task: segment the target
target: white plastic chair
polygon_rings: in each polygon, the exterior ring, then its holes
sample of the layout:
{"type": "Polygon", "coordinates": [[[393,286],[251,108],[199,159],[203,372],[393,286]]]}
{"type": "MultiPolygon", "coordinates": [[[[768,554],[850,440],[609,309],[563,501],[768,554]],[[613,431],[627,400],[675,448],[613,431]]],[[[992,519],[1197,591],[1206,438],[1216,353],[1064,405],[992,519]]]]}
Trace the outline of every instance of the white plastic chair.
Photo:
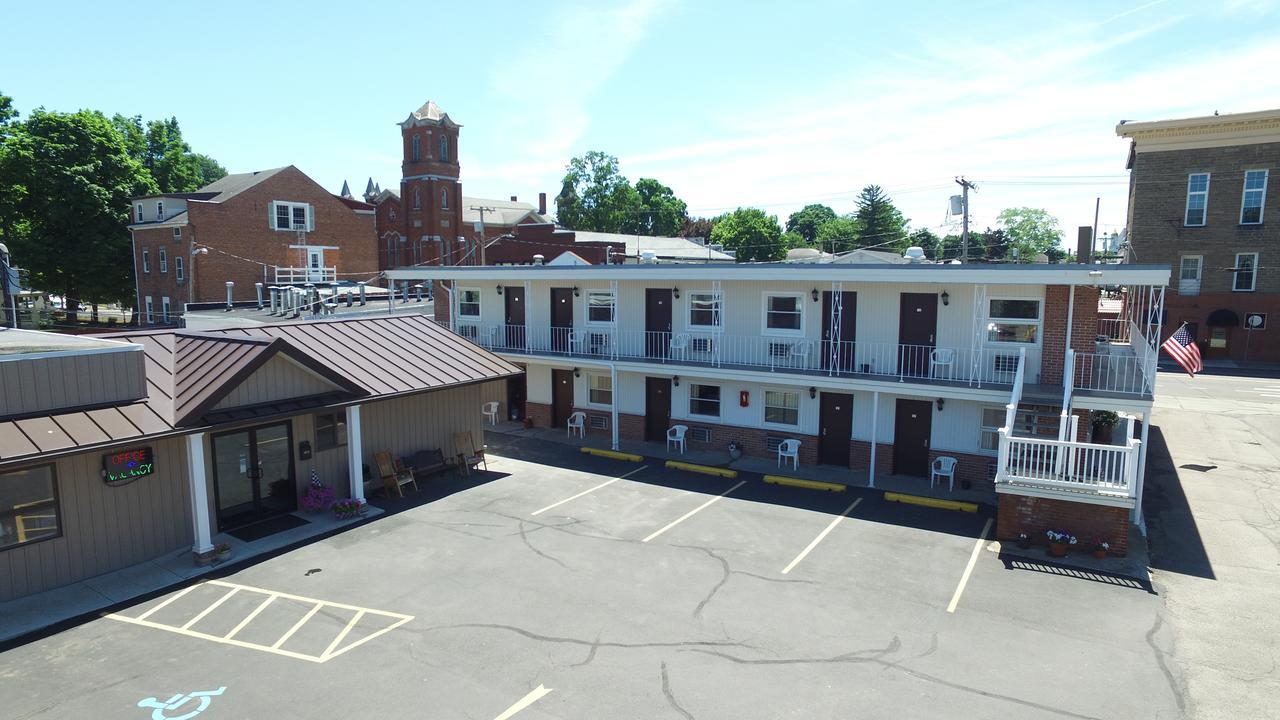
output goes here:
{"type": "Polygon", "coordinates": [[[571,329],[568,334],[568,349],[570,353],[582,353],[585,343],[585,336],[582,331],[571,329]]]}
{"type": "Polygon", "coordinates": [[[571,437],[576,430],[580,438],[585,438],[585,420],[586,414],[582,411],[575,411],[569,417],[567,423],[567,435],[571,437]]]}
{"type": "Polygon", "coordinates": [[[674,358],[686,358],[690,341],[690,336],[686,333],[680,333],[672,336],[670,343],[671,355],[674,358]]]}
{"type": "Polygon", "coordinates": [[[946,348],[933,350],[930,354],[931,368],[931,377],[938,377],[938,370],[941,366],[946,368],[946,379],[953,379],[954,375],[954,363],[955,355],[954,350],[946,348]]]}
{"type": "Polygon", "coordinates": [[[955,473],[955,469],[957,462],[957,458],[946,456],[940,456],[935,459],[932,465],[930,480],[931,489],[940,478],[947,478],[949,482],[949,491],[954,491],[955,473]]]}
{"type": "Polygon", "coordinates": [[[806,340],[797,342],[790,347],[789,356],[792,361],[792,367],[804,368],[808,366],[808,360],[812,347],[812,342],[806,340]]]}
{"type": "Polygon", "coordinates": [[[802,441],[795,439],[786,439],[779,442],[777,453],[777,459],[779,468],[783,464],[784,460],[790,459],[794,469],[798,469],[798,451],[802,441]]]}
{"type": "Polygon", "coordinates": [[[496,425],[499,406],[499,402],[495,401],[483,403],[482,412],[484,416],[488,421],[490,425],[496,425]]]}
{"type": "Polygon", "coordinates": [[[685,437],[688,427],[684,425],[673,425],[667,432],[667,449],[670,449],[672,444],[675,443],[680,453],[684,455],[685,449],[685,437]]]}

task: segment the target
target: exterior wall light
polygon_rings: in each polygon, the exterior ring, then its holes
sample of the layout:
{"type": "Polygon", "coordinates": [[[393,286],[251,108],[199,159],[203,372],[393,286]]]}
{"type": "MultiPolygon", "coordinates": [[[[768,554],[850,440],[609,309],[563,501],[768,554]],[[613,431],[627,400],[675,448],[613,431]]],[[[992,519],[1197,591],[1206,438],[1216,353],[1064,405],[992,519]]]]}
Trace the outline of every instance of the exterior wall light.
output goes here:
{"type": "Polygon", "coordinates": [[[818,302],[819,298],[819,292],[817,288],[813,288],[811,292],[811,297],[814,302],[818,302]]]}
{"type": "Polygon", "coordinates": [[[503,287],[499,284],[496,288],[496,292],[499,296],[503,294],[503,287]]]}
{"type": "Polygon", "coordinates": [[[948,292],[944,289],[941,294],[941,298],[943,306],[948,306],[950,297],[948,292]]]}
{"type": "Polygon", "coordinates": [[[938,411],[942,411],[944,406],[944,399],[939,397],[936,401],[936,404],[938,411]]]}
{"type": "Polygon", "coordinates": [[[815,387],[811,386],[808,390],[810,399],[816,398],[817,391],[815,387]]]}
{"type": "Polygon", "coordinates": [[[673,292],[673,296],[675,299],[679,299],[680,295],[680,291],[678,287],[673,287],[672,292],[673,292]]]}
{"type": "Polygon", "coordinates": [[[580,291],[578,287],[574,286],[572,290],[574,297],[579,297],[580,295],[580,291]]]}
{"type": "Polygon", "coordinates": [[[573,373],[575,377],[580,377],[580,368],[576,367],[573,368],[573,373]]]}
{"type": "Polygon", "coordinates": [[[680,382],[680,377],[678,376],[673,376],[673,385],[677,387],[679,386],[680,382]]]}

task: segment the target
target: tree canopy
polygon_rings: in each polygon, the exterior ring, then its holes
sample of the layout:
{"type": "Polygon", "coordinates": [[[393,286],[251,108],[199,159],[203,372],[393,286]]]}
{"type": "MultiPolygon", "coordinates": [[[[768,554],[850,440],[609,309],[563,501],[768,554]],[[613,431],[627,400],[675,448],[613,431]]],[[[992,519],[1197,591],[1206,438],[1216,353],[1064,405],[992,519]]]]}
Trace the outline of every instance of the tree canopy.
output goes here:
{"type": "Polygon", "coordinates": [[[825,205],[819,204],[810,204],[790,215],[787,221],[785,229],[788,232],[794,232],[803,237],[808,244],[814,244],[820,227],[825,223],[837,219],[837,215],[833,209],[825,205]]]}
{"type": "Polygon", "coordinates": [[[1025,207],[1016,207],[1003,210],[998,217],[998,222],[1008,236],[1010,246],[1018,249],[1021,261],[1032,261],[1037,254],[1043,253],[1047,255],[1058,246],[1062,238],[1062,233],[1058,226],[1058,220],[1045,209],[1025,207]]]}
{"type": "Polygon", "coordinates": [[[161,193],[191,192],[227,175],[226,170],[210,157],[192,152],[191,147],[184,141],[176,116],[163,120],[152,120],[144,124],[140,116],[128,117],[116,115],[112,118],[112,124],[120,131],[130,155],[141,162],[156,182],[161,193]]]}
{"type": "Polygon", "coordinates": [[[860,225],[856,247],[882,246],[893,249],[900,249],[905,238],[906,220],[881,187],[875,184],[864,186],[857,199],[855,216],[860,225]]]}
{"type": "Polygon", "coordinates": [[[846,252],[859,247],[858,243],[862,228],[860,223],[854,216],[834,217],[824,222],[818,227],[814,243],[819,250],[834,254],[846,252]]]}
{"type": "Polygon", "coordinates": [[[634,186],[621,174],[617,157],[598,151],[591,151],[573,159],[568,164],[557,201],[557,222],[568,229],[603,232],[673,236],[681,231],[688,217],[686,203],[675,196],[671,188],[654,179],[642,177],[634,186]]]}
{"type": "Polygon", "coordinates": [[[740,208],[723,216],[716,222],[711,235],[711,241],[736,252],[737,262],[777,261],[784,259],[787,250],[782,239],[782,231],[775,216],[768,215],[762,210],[755,208],[740,208]]]}

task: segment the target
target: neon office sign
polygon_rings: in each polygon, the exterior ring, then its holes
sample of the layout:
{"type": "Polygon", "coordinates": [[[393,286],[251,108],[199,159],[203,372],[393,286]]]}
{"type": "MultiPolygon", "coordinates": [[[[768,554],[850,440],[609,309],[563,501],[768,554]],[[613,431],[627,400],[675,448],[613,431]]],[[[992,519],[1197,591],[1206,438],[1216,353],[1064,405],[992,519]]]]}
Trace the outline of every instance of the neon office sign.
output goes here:
{"type": "Polygon", "coordinates": [[[123,484],[145,476],[151,475],[154,471],[152,447],[142,447],[109,454],[103,456],[104,469],[103,476],[107,484],[123,484]]]}

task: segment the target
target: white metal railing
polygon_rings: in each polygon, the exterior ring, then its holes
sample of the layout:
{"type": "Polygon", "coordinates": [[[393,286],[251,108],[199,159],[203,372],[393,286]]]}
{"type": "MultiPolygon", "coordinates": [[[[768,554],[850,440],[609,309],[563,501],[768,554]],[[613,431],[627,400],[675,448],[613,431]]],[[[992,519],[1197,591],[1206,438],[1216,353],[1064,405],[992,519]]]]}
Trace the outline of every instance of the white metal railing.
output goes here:
{"type": "Polygon", "coordinates": [[[756,369],[847,376],[865,375],[896,378],[900,381],[915,380],[953,381],[974,384],[1016,385],[1020,392],[1027,362],[1028,349],[960,348],[854,341],[831,342],[798,338],[726,335],[718,332],[683,332],[619,331],[613,327],[539,327],[474,323],[459,317],[456,332],[488,349],[501,352],[642,361],[666,364],[756,369]]]}
{"type": "Polygon", "coordinates": [[[1126,343],[1130,342],[1130,321],[1123,319],[1101,318],[1098,321],[1097,335],[1106,337],[1113,343],[1126,343]]]}
{"type": "Polygon", "coordinates": [[[1073,389],[1090,390],[1139,395],[1150,394],[1149,360],[1141,349],[1142,343],[1134,346],[1111,346],[1111,351],[1106,353],[1074,353],[1073,389]]]}
{"type": "Polygon", "coordinates": [[[275,267],[275,284],[293,284],[327,282],[336,282],[336,267],[323,267],[319,268],[301,267],[275,267]]]}
{"type": "Polygon", "coordinates": [[[1013,437],[1009,427],[999,429],[1000,439],[996,483],[1014,483],[1083,492],[1133,497],[1136,490],[1136,478],[1140,441],[1131,439],[1123,446],[1103,445],[1070,441],[1035,438],[1013,437]]]}

